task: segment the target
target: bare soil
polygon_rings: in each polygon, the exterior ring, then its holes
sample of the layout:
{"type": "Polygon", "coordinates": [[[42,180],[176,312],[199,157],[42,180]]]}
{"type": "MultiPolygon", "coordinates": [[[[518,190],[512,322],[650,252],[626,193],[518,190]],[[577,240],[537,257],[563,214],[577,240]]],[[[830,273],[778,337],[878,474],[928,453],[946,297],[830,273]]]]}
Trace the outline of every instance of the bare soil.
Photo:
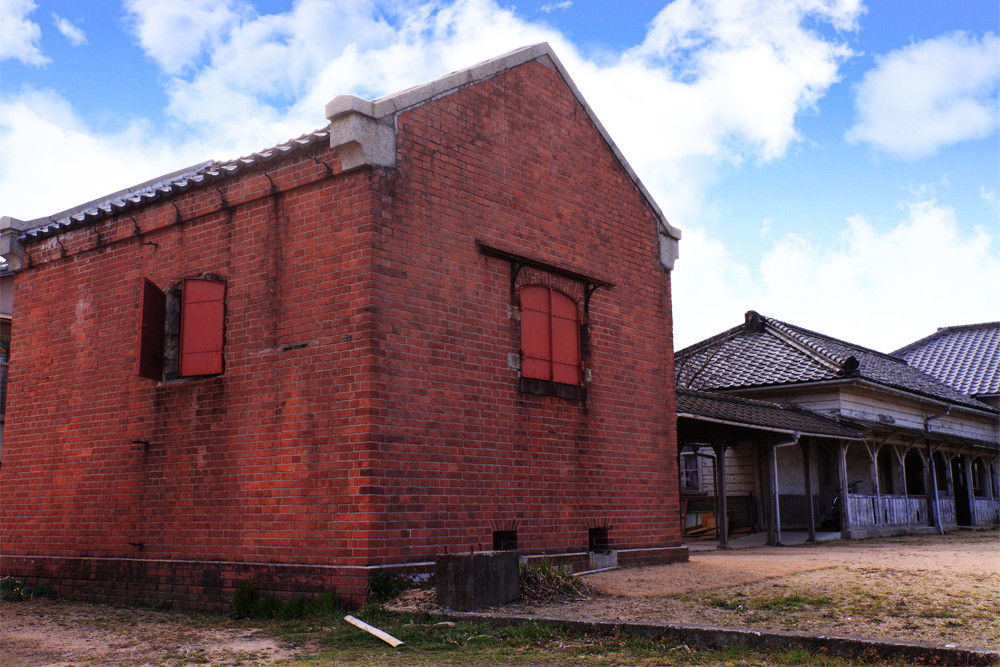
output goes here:
{"type": "Polygon", "coordinates": [[[31,600],[17,603],[0,602],[0,663],[4,667],[104,665],[191,665],[195,664],[264,665],[293,656],[294,648],[281,643],[260,629],[244,625],[220,615],[171,612],[47,600],[31,600]]]}
{"type": "Polygon", "coordinates": [[[817,633],[885,638],[1000,649],[1000,536],[995,530],[975,533],[958,532],[943,536],[913,536],[786,547],[767,547],[729,551],[692,552],[688,563],[603,572],[584,577],[596,593],[588,600],[542,605],[518,605],[520,612],[548,617],[635,621],[808,631],[817,633]]]}
{"type": "MultiPolygon", "coordinates": [[[[1000,535],[995,531],[895,538],[805,546],[692,553],[690,563],[605,572],[584,577],[595,593],[583,600],[544,604],[515,604],[493,611],[546,617],[801,630],[822,633],[894,638],[971,647],[1000,648],[1000,535]]],[[[300,647],[274,636],[266,624],[240,622],[223,616],[37,600],[0,605],[0,662],[4,667],[92,665],[265,665],[309,654],[311,646],[300,647]]],[[[395,606],[401,609],[434,610],[433,591],[414,591],[395,606]]]]}

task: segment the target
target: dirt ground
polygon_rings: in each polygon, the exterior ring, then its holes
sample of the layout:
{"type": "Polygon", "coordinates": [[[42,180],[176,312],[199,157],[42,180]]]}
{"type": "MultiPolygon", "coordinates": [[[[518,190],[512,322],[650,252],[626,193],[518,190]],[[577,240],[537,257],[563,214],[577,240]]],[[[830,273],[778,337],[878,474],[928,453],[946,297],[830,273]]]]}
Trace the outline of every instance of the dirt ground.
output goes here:
{"type": "Polygon", "coordinates": [[[693,552],[688,563],[602,572],[584,578],[597,593],[590,600],[546,605],[519,605],[522,611],[542,616],[660,622],[809,631],[818,633],[890,638],[974,647],[1000,648],[1000,534],[996,530],[976,533],[958,532],[943,536],[913,536],[785,547],[768,547],[729,551],[693,552]]]}
{"type": "MultiPolygon", "coordinates": [[[[544,605],[512,604],[499,611],[544,617],[658,622],[804,630],[820,633],[882,637],[1000,649],[1000,537],[995,531],[829,543],[819,545],[692,553],[690,563],[605,572],[584,578],[596,592],[589,599],[544,605]]],[[[0,662],[4,667],[94,665],[270,664],[295,657],[301,649],[271,636],[265,626],[243,623],[221,616],[35,600],[0,605],[0,662]]],[[[433,609],[431,591],[424,591],[398,606],[433,609]]]]}

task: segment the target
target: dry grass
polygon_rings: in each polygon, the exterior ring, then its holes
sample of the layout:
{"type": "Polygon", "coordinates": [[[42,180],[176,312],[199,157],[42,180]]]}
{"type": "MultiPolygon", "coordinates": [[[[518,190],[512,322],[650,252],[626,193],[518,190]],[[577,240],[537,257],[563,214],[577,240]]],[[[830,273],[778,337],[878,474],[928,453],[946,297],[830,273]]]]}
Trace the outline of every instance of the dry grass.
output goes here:
{"type": "Polygon", "coordinates": [[[541,616],[573,617],[792,630],[994,648],[1000,648],[1000,540],[996,531],[938,536],[915,536],[809,546],[692,553],[690,563],[603,573],[586,578],[590,586],[604,595],[570,605],[521,605],[522,610],[541,616]]]}

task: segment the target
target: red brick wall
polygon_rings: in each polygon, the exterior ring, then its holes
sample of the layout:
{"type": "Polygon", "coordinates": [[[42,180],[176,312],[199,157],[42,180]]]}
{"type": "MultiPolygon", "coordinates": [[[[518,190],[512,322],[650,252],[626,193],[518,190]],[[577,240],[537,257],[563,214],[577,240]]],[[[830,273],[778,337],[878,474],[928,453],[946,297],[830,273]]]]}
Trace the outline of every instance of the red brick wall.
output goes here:
{"type": "MultiPolygon", "coordinates": [[[[657,263],[656,220],[554,70],[532,63],[401,114],[398,120],[398,169],[340,173],[337,157],[321,145],[167,200],[28,246],[29,267],[17,275],[8,416],[0,475],[0,571],[63,585],[62,594],[135,600],[175,599],[221,605],[242,576],[278,594],[332,585],[357,601],[373,566],[415,564],[442,552],[491,546],[491,530],[516,526],[522,552],[562,554],[586,551],[588,525],[608,526],[613,548],[640,550],[628,558],[682,558],[679,536],[668,274],[657,263]],[[475,240],[614,282],[592,295],[585,358],[592,375],[586,402],[520,393],[507,356],[518,351],[519,331],[511,296],[509,264],[478,252],[475,240]],[[139,281],[147,276],[164,289],[201,272],[227,280],[225,374],[157,383],[134,376],[139,281]]],[[[526,270],[520,280],[555,281],[582,303],[581,285],[526,270]]]]}
{"type": "MultiPolygon", "coordinates": [[[[376,458],[380,492],[373,509],[384,524],[376,554],[385,559],[420,558],[443,551],[490,548],[492,529],[517,525],[519,550],[530,554],[586,551],[589,525],[608,525],[613,548],[630,549],[679,546],[669,274],[659,266],[655,218],[572,94],[550,67],[534,62],[399,115],[398,173],[386,176],[381,187],[388,207],[375,232],[379,353],[388,400],[376,458]],[[511,315],[510,264],[479,253],[475,240],[614,283],[595,292],[590,302],[586,365],[592,372],[587,402],[517,393],[517,372],[508,368],[508,354],[519,351],[519,323],[511,315]]],[[[583,302],[582,284],[523,271],[519,281],[553,284],[583,302]]]]}
{"type": "MultiPolygon", "coordinates": [[[[368,174],[329,176],[324,166],[301,154],[281,164],[265,165],[270,181],[257,168],[221,184],[194,191],[140,211],[28,246],[32,266],[16,276],[17,321],[0,485],[3,497],[0,531],[5,568],[19,561],[12,556],[257,563],[307,565],[349,564],[367,548],[368,522],[354,467],[371,433],[371,414],[366,402],[373,382],[369,317],[372,207],[368,174]],[[134,376],[139,278],[147,277],[166,289],[187,275],[215,273],[227,280],[226,371],[222,376],[157,383],[134,376]]],[[[312,157],[340,169],[328,148],[320,146],[312,157]]]]}

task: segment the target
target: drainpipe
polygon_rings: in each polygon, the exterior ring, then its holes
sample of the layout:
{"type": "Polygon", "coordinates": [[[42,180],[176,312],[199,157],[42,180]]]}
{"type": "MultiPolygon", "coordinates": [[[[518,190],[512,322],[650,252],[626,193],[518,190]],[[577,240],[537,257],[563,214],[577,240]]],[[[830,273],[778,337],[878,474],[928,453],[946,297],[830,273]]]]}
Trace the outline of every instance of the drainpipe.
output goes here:
{"type": "MultiPolygon", "coordinates": [[[[934,492],[935,522],[940,535],[944,535],[943,527],[941,522],[939,502],[939,495],[936,477],[936,472],[930,438],[926,438],[931,475],[931,480],[934,492]]],[[[952,406],[948,405],[944,412],[925,418],[925,433],[930,433],[929,425],[932,420],[938,419],[946,416],[950,413],[952,406]]]]}

